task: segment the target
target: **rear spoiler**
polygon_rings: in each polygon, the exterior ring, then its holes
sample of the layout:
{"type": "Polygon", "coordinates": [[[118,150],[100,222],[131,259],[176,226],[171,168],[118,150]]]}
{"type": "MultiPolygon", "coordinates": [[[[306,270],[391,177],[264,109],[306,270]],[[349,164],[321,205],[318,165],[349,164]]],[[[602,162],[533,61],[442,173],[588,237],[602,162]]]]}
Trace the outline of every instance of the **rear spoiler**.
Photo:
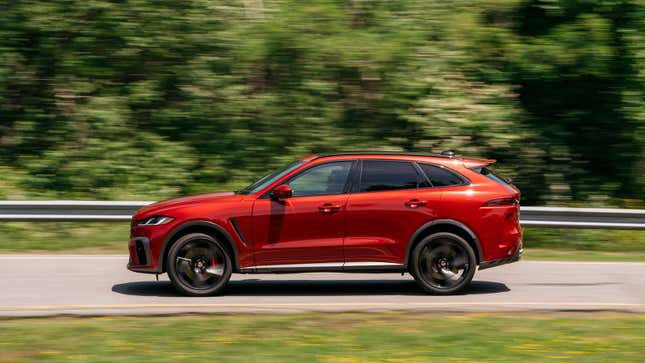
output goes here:
{"type": "Polygon", "coordinates": [[[493,159],[486,159],[466,158],[462,158],[462,162],[464,166],[465,167],[469,169],[480,167],[485,167],[491,165],[497,161],[493,159]]]}

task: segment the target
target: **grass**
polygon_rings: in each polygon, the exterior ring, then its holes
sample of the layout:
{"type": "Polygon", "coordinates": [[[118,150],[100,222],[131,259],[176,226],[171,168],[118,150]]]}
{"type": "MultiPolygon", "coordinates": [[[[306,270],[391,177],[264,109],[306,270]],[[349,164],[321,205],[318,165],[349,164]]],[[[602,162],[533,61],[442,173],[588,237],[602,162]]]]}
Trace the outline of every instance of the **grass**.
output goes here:
{"type": "Polygon", "coordinates": [[[550,249],[528,248],[525,251],[523,258],[525,260],[539,260],[580,261],[594,261],[601,262],[605,261],[624,262],[645,262],[645,252],[616,252],[585,250],[566,250],[550,249]]]}
{"type": "Polygon", "coordinates": [[[523,240],[528,248],[533,248],[555,250],[596,251],[629,253],[632,252],[645,252],[645,231],[633,230],[584,229],[558,228],[523,228],[524,233],[523,240]]]}
{"type": "Polygon", "coordinates": [[[21,362],[37,360],[110,362],[129,361],[163,362],[186,361],[251,362],[356,362],[513,361],[557,362],[564,361],[623,362],[642,362],[645,358],[645,314],[592,314],[557,314],[553,315],[523,314],[512,316],[507,314],[382,312],[375,313],[202,315],[145,317],[41,318],[0,320],[0,362],[21,362]]]}
{"type": "MultiPolygon", "coordinates": [[[[126,254],[129,229],[128,223],[117,223],[85,222],[81,223],[59,222],[38,222],[37,226],[27,222],[0,223],[0,253],[67,253],[94,254],[109,253],[126,254]]],[[[645,231],[597,230],[531,228],[525,228],[524,239],[527,259],[544,260],[559,260],[622,261],[645,261],[645,231]]]]}
{"type": "Polygon", "coordinates": [[[7,222],[0,224],[0,253],[28,253],[35,252],[58,253],[91,253],[95,254],[108,253],[128,254],[127,244],[129,236],[129,224],[112,222],[7,222]]]}

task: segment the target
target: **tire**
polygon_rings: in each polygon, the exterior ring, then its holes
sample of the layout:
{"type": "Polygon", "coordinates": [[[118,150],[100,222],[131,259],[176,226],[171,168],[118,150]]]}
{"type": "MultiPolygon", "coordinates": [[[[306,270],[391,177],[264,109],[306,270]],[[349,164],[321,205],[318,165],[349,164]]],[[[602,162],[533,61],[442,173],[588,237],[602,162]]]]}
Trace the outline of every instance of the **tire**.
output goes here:
{"type": "Polygon", "coordinates": [[[460,236],[446,232],[439,232],[428,236],[418,243],[412,252],[411,261],[411,273],[421,288],[430,293],[437,294],[452,294],[461,290],[470,283],[476,270],[477,262],[475,254],[471,246],[460,236]]]}
{"type": "Polygon", "coordinates": [[[208,296],[218,294],[224,289],[232,274],[232,260],[224,245],[211,236],[203,233],[192,233],[179,238],[172,246],[168,254],[167,267],[168,274],[174,288],[181,293],[190,296],[208,296]]]}

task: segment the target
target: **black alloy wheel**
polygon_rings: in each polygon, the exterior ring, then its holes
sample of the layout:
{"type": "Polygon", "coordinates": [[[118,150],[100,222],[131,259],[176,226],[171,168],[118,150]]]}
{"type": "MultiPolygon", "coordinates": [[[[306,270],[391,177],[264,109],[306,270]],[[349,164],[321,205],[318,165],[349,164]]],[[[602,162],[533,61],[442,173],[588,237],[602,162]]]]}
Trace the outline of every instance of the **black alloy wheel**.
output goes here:
{"type": "Polygon", "coordinates": [[[451,294],[461,290],[473,279],[477,264],[473,249],[464,239],[457,235],[445,232],[439,232],[425,238],[415,247],[411,257],[411,272],[417,282],[425,291],[437,294],[451,294]]]}
{"type": "Polygon", "coordinates": [[[184,294],[194,296],[205,296],[217,294],[224,288],[231,276],[232,270],[231,258],[222,244],[210,235],[199,233],[193,233],[182,237],[173,244],[168,254],[167,269],[170,279],[175,289],[184,294]]]}

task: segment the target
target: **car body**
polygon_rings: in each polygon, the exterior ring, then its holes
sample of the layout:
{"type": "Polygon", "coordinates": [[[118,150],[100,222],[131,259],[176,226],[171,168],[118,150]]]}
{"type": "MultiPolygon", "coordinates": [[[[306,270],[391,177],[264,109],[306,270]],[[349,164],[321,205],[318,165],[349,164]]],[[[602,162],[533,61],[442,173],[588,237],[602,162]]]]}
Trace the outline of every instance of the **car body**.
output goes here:
{"type": "Polygon", "coordinates": [[[488,167],[494,160],[459,157],[452,152],[444,152],[440,155],[403,153],[359,153],[358,152],[307,156],[263,178],[241,191],[203,194],[172,199],[152,204],[137,211],[133,218],[129,245],[130,259],[128,266],[131,271],[157,274],[168,272],[172,282],[181,292],[192,295],[206,295],[220,292],[232,273],[305,272],[312,271],[411,272],[428,292],[451,293],[462,289],[472,278],[476,266],[482,269],[518,260],[522,251],[522,233],[519,224],[519,189],[491,173],[488,167]],[[432,286],[419,280],[424,270],[452,286],[432,286]],[[451,261],[467,269],[458,284],[451,284],[457,275],[450,273],[451,261]]]}

